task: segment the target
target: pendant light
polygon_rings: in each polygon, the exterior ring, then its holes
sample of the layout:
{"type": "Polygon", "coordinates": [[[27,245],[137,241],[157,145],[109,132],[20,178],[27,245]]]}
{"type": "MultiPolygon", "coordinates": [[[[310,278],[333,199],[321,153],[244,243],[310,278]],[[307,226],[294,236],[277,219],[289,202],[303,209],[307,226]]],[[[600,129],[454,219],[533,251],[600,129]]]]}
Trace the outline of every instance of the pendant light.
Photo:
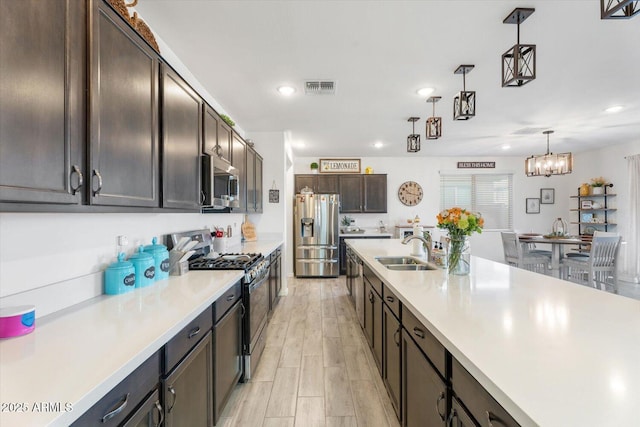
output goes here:
{"type": "Polygon", "coordinates": [[[601,8],[601,19],[628,19],[640,13],[640,2],[637,0],[600,0],[601,8]]]}
{"type": "Polygon", "coordinates": [[[427,119],[426,124],[426,139],[439,139],[442,135],[442,117],[435,117],[435,103],[439,101],[442,98],[439,96],[433,96],[428,98],[426,102],[429,102],[433,104],[433,115],[427,119]]]}
{"type": "Polygon", "coordinates": [[[525,172],[527,176],[544,176],[549,177],[552,175],[562,175],[572,173],[572,153],[564,153],[554,154],[549,151],[549,135],[555,132],[552,130],[548,130],[543,132],[547,137],[547,152],[543,155],[533,155],[525,160],[525,172]]]}
{"type": "Polygon", "coordinates": [[[466,91],[466,74],[470,72],[474,67],[474,65],[460,65],[454,72],[454,74],[463,74],[463,90],[454,97],[453,114],[454,120],[467,120],[475,116],[476,95],[475,91],[466,91]]]}
{"type": "Polygon", "coordinates": [[[515,8],[503,21],[504,24],[517,24],[517,43],[502,55],[502,87],[518,87],[530,82],[536,78],[536,45],[530,44],[520,44],[520,23],[524,22],[535,10],[534,8],[515,8]]]}
{"type": "Polygon", "coordinates": [[[412,123],[413,132],[407,138],[407,152],[414,153],[420,151],[420,135],[415,133],[415,122],[419,120],[419,117],[411,117],[407,120],[412,123]]]}

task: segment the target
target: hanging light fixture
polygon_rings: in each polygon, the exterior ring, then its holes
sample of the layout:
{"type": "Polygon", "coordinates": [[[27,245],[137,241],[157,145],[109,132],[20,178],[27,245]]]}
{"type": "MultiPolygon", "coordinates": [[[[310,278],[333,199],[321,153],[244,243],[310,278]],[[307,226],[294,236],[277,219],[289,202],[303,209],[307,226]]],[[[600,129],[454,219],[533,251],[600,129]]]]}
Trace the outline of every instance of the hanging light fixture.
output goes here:
{"type": "Polygon", "coordinates": [[[433,96],[428,98],[426,102],[429,102],[433,104],[433,115],[427,119],[426,124],[426,139],[439,139],[442,135],[442,117],[435,117],[435,103],[439,101],[442,98],[439,96],[433,96]]]}
{"type": "Polygon", "coordinates": [[[572,153],[564,153],[554,154],[549,151],[549,135],[555,132],[552,130],[548,130],[543,132],[547,137],[547,149],[546,154],[542,155],[528,157],[525,161],[525,172],[527,176],[544,176],[549,177],[552,175],[562,175],[572,173],[572,153]]]}
{"type": "Polygon", "coordinates": [[[415,153],[420,151],[420,135],[415,133],[415,122],[419,120],[419,117],[411,117],[407,120],[412,123],[413,132],[407,138],[407,152],[415,153]]]}
{"type": "Polygon", "coordinates": [[[628,19],[640,13],[640,1],[634,0],[600,0],[601,6],[601,19],[628,19]]]}
{"type": "Polygon", "coordinates": [[[474,65],[460,65],[454,72],[454,74],[463,74],[463,90],[454,97],[453,114],[454,120],[467,120],[475,116],[476,95],[475,91],[466,91],[466,74],[470,72],[474,67],[474,65]]]}
{"type": "Polygon", "coordinates": [[[502,55],[502,87],[518,87],[530,82],[536,78],[536,45],[530,44],[520,44],[520,24],[528,18],[535,10],[534,8],[515,8],[502,22],[506,24],[517,24],[517,43],[502,55]]]}

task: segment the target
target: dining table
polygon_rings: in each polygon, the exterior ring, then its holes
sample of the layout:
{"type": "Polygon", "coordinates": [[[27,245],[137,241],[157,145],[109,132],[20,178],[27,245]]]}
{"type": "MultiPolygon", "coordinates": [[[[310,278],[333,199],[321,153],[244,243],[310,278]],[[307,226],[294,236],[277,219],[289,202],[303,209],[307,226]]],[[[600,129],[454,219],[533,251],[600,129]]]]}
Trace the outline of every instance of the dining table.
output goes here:
{"type": "Polygon", "coordinates": [[[564,245],[590,245],[589,241],[582,240],[580,237],[574,236],[552,236],[530,233],[518,235],[519,242],[523,245],[523,249],[524,251],[529,244],[551,244],[551,275],[560,279],[560,268],[561,260],[564,256],[564,245]]]}

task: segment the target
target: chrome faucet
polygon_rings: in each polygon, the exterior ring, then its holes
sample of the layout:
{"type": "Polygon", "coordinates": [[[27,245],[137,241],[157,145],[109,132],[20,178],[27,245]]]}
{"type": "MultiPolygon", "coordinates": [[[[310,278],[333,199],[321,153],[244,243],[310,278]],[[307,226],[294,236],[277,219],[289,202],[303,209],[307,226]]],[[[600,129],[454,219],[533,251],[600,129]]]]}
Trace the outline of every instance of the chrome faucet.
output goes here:
{"type": "Polygon", "coordinates": [[[423,242],[427,249],[427,260],[429,263],[432,259],[432,238],[430,234],[427,234],[427,238],[417,235],[410,235],[404,238],[401,243],[406,245],[407,244],[413,239],[417,239],[423,242]]]}

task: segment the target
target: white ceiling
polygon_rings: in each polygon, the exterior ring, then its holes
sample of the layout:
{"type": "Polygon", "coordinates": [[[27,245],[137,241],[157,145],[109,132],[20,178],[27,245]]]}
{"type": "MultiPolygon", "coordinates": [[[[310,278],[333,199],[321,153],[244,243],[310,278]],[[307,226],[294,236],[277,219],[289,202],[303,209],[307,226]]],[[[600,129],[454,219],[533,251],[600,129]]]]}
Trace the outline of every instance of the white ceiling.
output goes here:
{"type": "Polygon", "coordinates": [[[139,0],[137,11],[177,55],[212,96],[245,131],[290,131],[295,155],[314,157],[505,155],[523,156],[544,153],[547,143],[542,131],[551,128],[551,152],[578,152],[620,143],[640,141],[640,17],[624,20],[600,20],[600,0],[461,1],[265,1],[139,0]],[[501,55],[516,43],[516,26],[501,23],[515,7],[535,7],[535,12],[521,26],[521,42],[537,44],[537,80],[518,88],[501,88],[501,55]],[[468,121],[452,120],[452,97],[462,89],[462,76],[452,73],[461,64],[475,64],[475,69],[466,77],[466,88],[477,92],[477,115],[468,121]],[[434,95],[443,96],[436,106],[436,115],[443,117],[443,137],[435,141],[425,141],[424,121],[432,114],[432,106],[415,93],[420,87],[435,87],[434,95]],[[333,79],[338,83],[335,96],[304,96],[303,82],[308,79],[333,79]],[[406,137],[411,131],[410,116],[420,116],[415,132],[422,134],[422,152],[415,154],[406,153],[406,137]],[[275,91],[282,84],[294,85],[298,92],[286,99],[275,91]],[[623,111],[614,114],[603,111],[614,104],[624,106],[623,111]],[[381,150],[372,147],[377,140],[385,144],[381,150]]]}

